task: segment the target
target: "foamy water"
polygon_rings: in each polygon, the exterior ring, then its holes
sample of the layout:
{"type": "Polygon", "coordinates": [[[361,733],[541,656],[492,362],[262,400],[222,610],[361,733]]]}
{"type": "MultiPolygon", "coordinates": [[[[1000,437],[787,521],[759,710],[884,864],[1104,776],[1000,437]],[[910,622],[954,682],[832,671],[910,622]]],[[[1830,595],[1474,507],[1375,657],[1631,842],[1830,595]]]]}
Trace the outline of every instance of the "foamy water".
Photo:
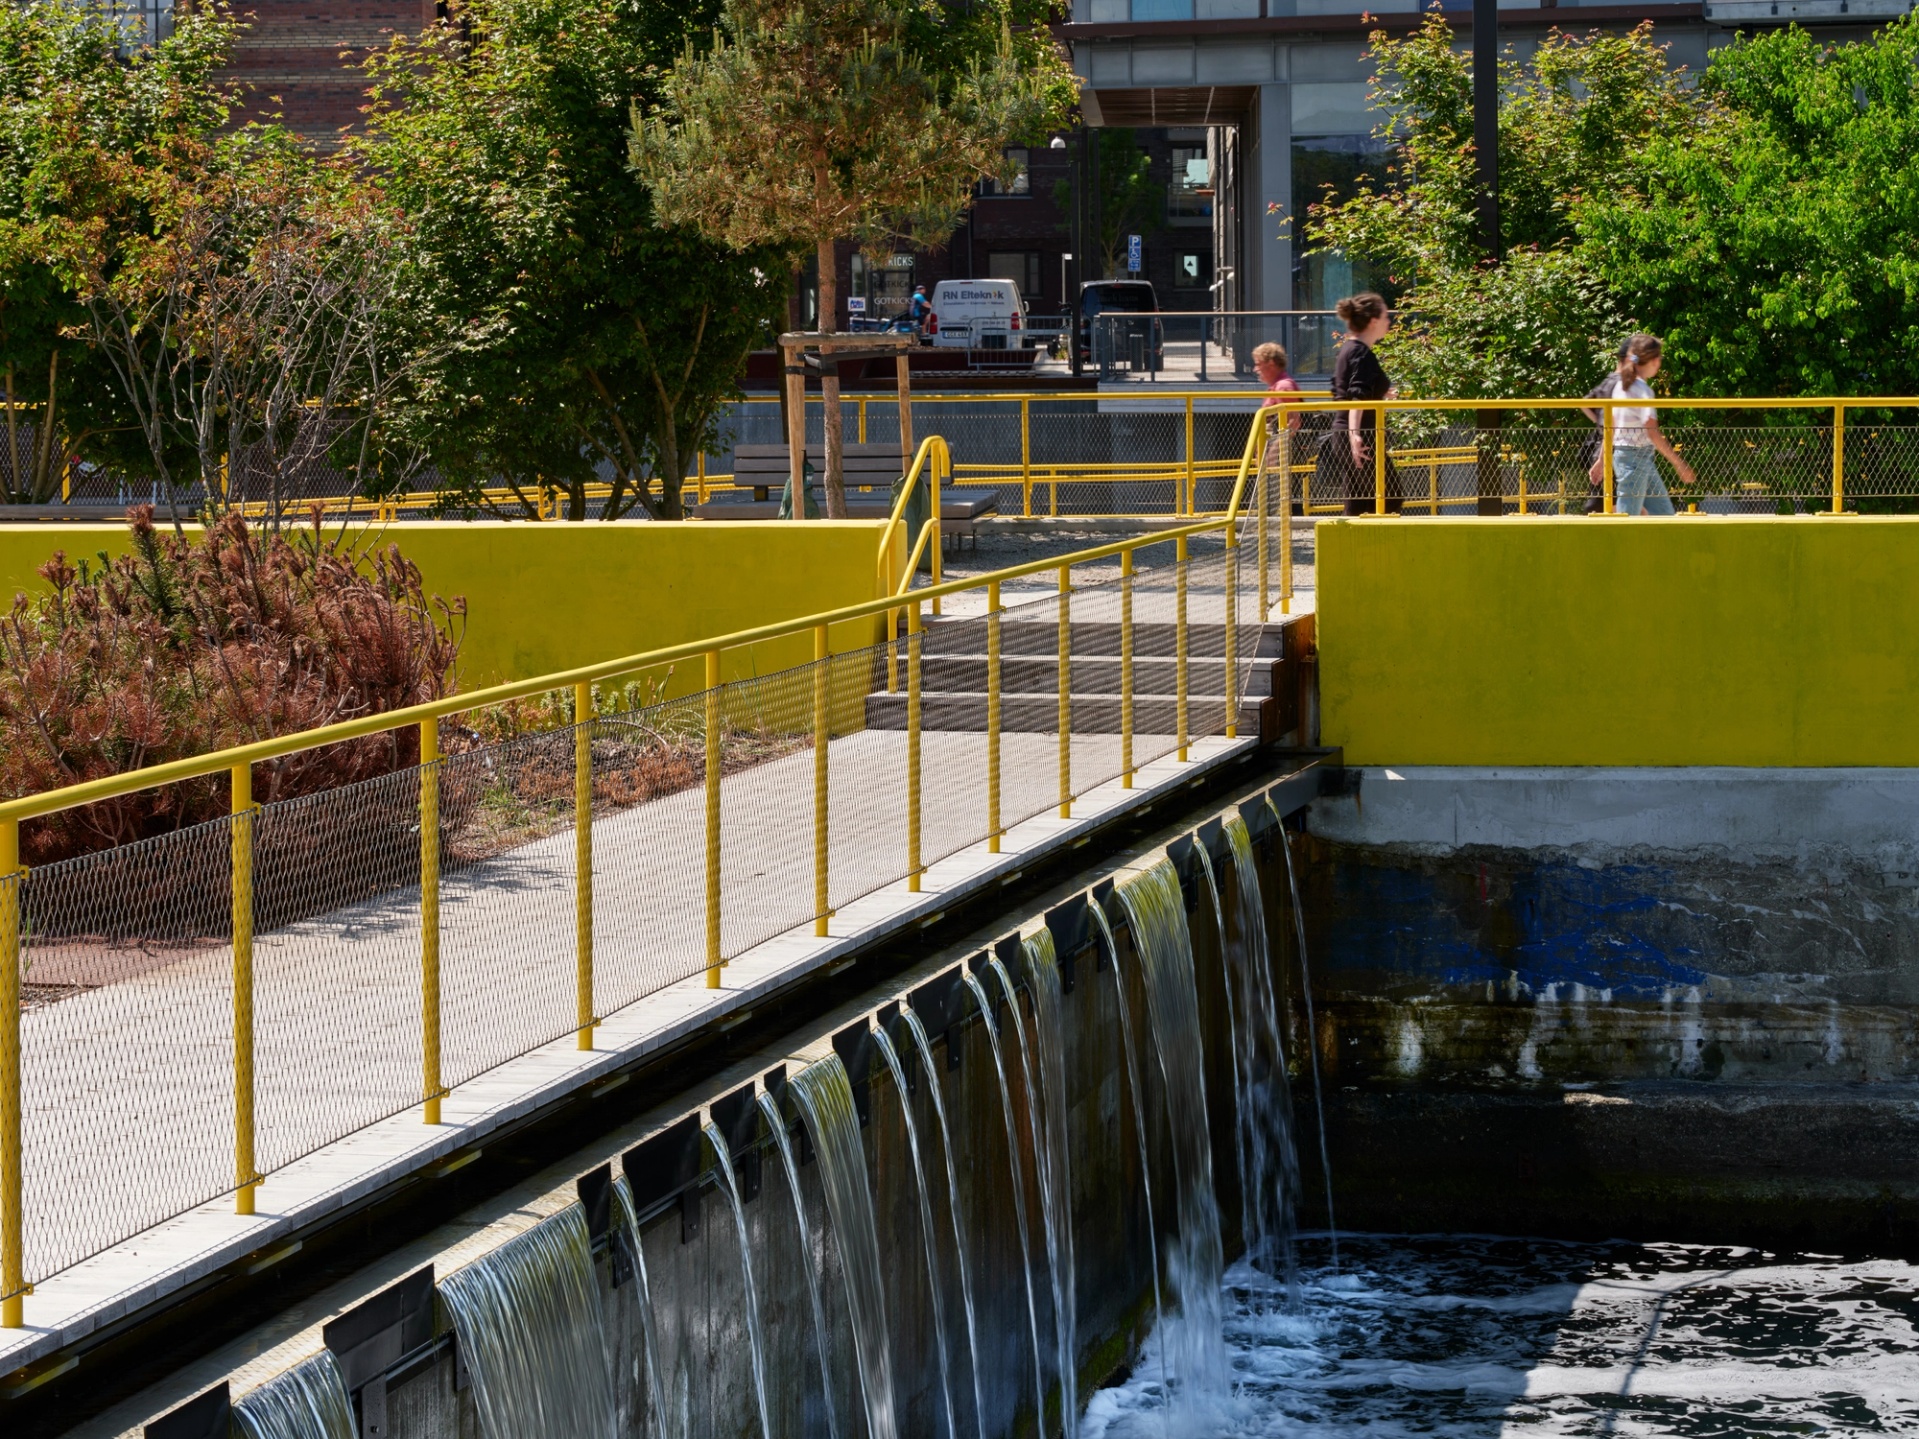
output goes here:
{"type": "Polygon", "coordinates": [[[1442,1439],[1491,1439],[1495,1436],[1756,1436],[1854,1434],[1919,1435],[1919,1266],[1675,1245],[1575,1244],[1504,1238],[1341,1235],[1339,1275],[1326,1268],[1327,1245],[1308,1238],[1301,1247],[1301,1294],[1296,1308],[1243,1263],[1227,1273],[1226,1327],[1235,1380],[1231,1395],[1164,1395],[1150,1344],[1132,1379],[1092,1397],[1082,1431],[1086,1439],[1158,1436],[1438,1436],[1442,1439]]]}

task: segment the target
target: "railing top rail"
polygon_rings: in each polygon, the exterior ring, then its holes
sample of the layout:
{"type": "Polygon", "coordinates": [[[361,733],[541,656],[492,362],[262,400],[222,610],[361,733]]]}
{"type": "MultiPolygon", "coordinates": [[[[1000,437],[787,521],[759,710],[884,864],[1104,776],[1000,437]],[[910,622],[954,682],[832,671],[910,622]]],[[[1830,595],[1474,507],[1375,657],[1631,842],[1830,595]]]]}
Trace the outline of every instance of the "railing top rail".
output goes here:
{"type": "MultiPolygon", "coordinates": [[[[1290,409],[1301,411],[1335,411],[1354,408],[1385,409],[1389,411],[1430,410],[1565,410],[1642,405],[1645,400],[1574,397],[1530,398],[1402,398],[1379,401],[1359,401],[1305,398],[1284,400],[1290,409]]],[[[1651,403],[1663,409],[1786,409],[1919,408],[1919,396],[1702,397],[1656,396],[1651,403]]],[[[1118,401],[1135,404],[1146,397],[1131,390],[1122,392],[1075,389],[1053,391],[967,392],[915,394],[914,403],[967,403],[1047,400],[1118,401]]],[[[1273,399],[1273,393],[1259,388],[1191,388],[1155,387],[1150,398],[1156,401],[1191,399],[1273,399]]],[[[891,395],[846,395],[841,403],[872,402],[891,403],[891,395]]],[[[778,395],[746,395],[745,403],[778,403],[778,395]]],[[[823,403],[818,395],[808,395],[808,404],[823,403]]]]}

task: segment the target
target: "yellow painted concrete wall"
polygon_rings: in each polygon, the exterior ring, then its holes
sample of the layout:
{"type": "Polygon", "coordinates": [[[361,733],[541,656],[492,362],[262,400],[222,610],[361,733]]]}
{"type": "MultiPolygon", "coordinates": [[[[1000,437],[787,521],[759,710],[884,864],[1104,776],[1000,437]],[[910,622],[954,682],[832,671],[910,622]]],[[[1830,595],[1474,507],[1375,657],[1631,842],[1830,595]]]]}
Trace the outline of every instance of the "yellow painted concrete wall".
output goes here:
{"type": "Polygon", "coordinates": [[[1856,766],[1919,766],[1919,517],[1597,519],[1366,519],[1325,522],[1318,527],[1318,605],[1322,738],[1361,764],[1856,766]]]}
{"type": "MultiPolygon", "coordinates": [[[[462,688],[527,677],[764,625],[878,597],[876,558],[882,521],[816,521],[803,523],[539,524],[407,522],[379,532],[420,566],[429,592],[468,600],[468,629],[461,660],[462,688]]],[[[58,548],[72,560],[126,550],[127,531],[118,525],[0,525],[0,601],[45,588],[36,571],[58,548]]],[[[812,637],[801,635],[729,654],[726,678],[763,674],[812,659],[812,637]]],[[[836,627],[831,640],[836,651],[873,642],[876,621],[836,627]]],[[[698,660],[676,666],[668,692],[685,693],[704,687],[703,668],[698,660]]]]}

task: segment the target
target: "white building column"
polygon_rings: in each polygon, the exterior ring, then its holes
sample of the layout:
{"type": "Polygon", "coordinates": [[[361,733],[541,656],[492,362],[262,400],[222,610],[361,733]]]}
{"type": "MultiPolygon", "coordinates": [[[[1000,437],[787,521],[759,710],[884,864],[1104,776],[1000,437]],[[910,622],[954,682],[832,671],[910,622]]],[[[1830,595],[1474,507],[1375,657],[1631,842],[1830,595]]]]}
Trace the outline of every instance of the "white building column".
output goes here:
{"type": "Polygon", "coordinates": [[[1293,308],[1293,249],[1289,228],[1282,234],[1282,222],[1292,203],[1291,150],[1291,84],[1283,82],[1261,84],[1241,134],[1241,300],[1244,308],[1255,310],[1285,310],[1293,308]]]}

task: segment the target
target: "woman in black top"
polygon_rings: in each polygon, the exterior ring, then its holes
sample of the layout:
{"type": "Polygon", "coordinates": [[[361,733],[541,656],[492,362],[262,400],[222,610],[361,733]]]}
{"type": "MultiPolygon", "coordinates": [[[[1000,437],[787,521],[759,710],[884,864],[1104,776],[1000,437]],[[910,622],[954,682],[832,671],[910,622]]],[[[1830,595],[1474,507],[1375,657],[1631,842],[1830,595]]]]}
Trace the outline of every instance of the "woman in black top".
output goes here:
{"type": "MultiPolygon", "coordinates": [[[[1390,314],[1384,300],[1376,293],[1367,292],[1340,300],[1335,310],[1347,327],[1347,336],[1336,357],[1330,393],[1335,400],[1375,401],[1394,397],[1395,389],[1372,348],[1390,326],[1390,314]]],[[[1374,449],[1379,412],[1357,408],[1339,413],[1322,452],[1330,462],[1332,489],[1344,493],[1346,515],[1371,514],[1377,507],[1374,449]]],[[[1388,459],[1386,510],[1398,513],[1402,501],[1397,474],[1388,459]]]]}

